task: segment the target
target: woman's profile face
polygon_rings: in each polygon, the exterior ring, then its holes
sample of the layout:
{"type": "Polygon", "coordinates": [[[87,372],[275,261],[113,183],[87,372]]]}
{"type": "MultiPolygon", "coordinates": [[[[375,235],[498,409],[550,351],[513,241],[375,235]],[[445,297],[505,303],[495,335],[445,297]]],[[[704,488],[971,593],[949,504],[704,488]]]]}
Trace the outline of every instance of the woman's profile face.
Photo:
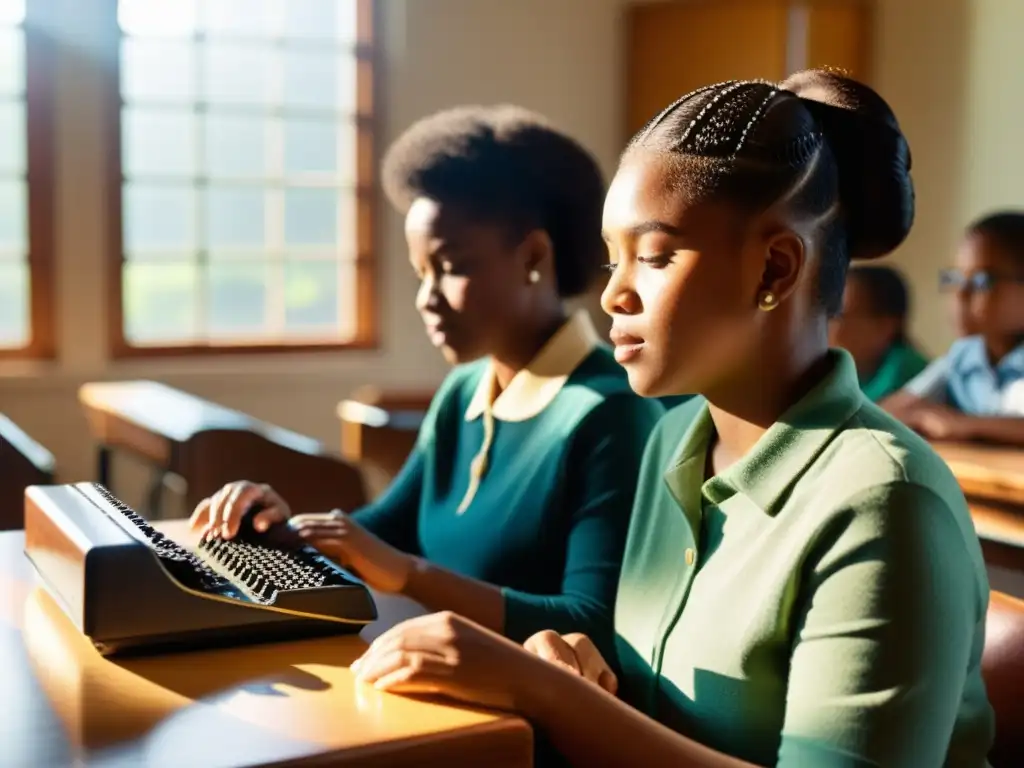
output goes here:
{"type": "Polygon", "coordinates": [[[492,354],[516,326],[523,304],[524,281],[515,246],[501,227],[475,221],[456,208],[422,196],[414,202],[406,215],[405,230],[411,265],[421,283],[415,301],[430,340],[453,365],[492,354]]]}
{"type": "Polygon", "coordinates": [[[749,231],[751,222],[722,203],[699,202],[685,189],[679,189],[677,169],[672,169],[656,155],[642,152],[625,160],[609,188],[604,209],[603,232],[614,269],[602,297],[602,307],[612,318],[616,357],[627,371],[632,389],[645,396],[708,392],[737,370],[758,342],[757,296],[766,274],[765,251],[749,231]]]}

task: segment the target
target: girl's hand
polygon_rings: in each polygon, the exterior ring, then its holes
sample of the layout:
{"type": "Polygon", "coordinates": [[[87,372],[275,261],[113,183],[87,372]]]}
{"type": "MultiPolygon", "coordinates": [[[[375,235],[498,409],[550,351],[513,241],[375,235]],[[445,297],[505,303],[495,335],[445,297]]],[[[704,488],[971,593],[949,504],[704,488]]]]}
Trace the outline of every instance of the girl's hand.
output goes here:
{"type": "Polygon", "coordinates": [[[398,593],[404,589],[415,563],[413,558],[388,544],[369,532],[340,510],[336,510],[330,513],[297,515],[289,520],[289,526],[301,539],[344,567],[351,570],[366,582],[368,586],[381,592],[398,593]]]}
{"type": "Polygon", "coordinates": [[[617,678],[592,641],[585,635],[578,633],[560,635],[551,630],[544,630],[530,637],[524,644],[525,649],[543,659],[583,677],[613,695],[617,693],[618,683],[617,678]]]}
{"type": "Polygon", "coordinates": [[[380,636],[351,667],[358,679],[381,690],[399,693],[444,695],[470,703],[506,710],[521,709],[523,693],[544,684],[537,679],[538,667],[522,647],[497,634],[451,612],[442,612],[414,618],[399,624],[380,636]]]}

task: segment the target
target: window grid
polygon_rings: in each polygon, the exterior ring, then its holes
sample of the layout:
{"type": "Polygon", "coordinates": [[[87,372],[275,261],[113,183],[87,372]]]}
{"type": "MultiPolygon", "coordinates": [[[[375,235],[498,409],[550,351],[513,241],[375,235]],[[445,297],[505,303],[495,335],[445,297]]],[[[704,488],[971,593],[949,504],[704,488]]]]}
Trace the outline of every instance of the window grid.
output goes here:
{"type": "Polygon", "coordinates": [[[0,348],[0,359],[19,358],[51,358],[55,353],[55,333],[53,307],[53,78],[53,43],[43,31],[47,23],[44,4],[22,0],[0,0],[0,28],[3,70],[0,74],[0,106],[14,122],[4,126],[6,145],[0,184],[6,191],[0,212],[0,348]]]}
{"type": "MultiPolygon", "coordinates": [[[[124,182],[178,186],[191,192],[193,231],[188,249],[137,247],[125,241],[117,278],[120,314],[112,340],[115,354],[173,351],[225,351],[210,327],[213,270],[237,265],[263,269],[263,330],[235,331],[227,343],[241,345],[242,349],[338,346],[369,347],[374,345],[373,315],[366,306],[372,276],[366,247],[369,239],[365,230],[372,221],[367,180],[360,177],[367,164],[361,155],[369,150],[368,79],[361,69],[369,62],[364,41],[368,37],[370,0],[350,0],[358,4],[358,39],[349,44],[342,42],[309,43],[312,48],[353,54],[352,111],[285,105],[285,62],[282,55],[270,70],[272,79],[260,105],[207,100],[207,57],[202,49],[208,40],[245,42],[255,49],[287,51],[295,41],[196,32],[188,37],[192,58],[192,98],[179,100],[143,98],[132,94],[117,97],[123,111],[139,107],[187,115],[192,124],[194,167],[186,174],[133,173],[127,168],[120,175],[124,182]],[[128,314],[123,273],[135,265],[180,263],[184,256],[195,267],[194,337],[133,344],[126,336],[128,314]],[[207,164],[208,138],[207,116],[242,116],[263,117],[263,166],[261,175],[240,177],[211,172],[207,164]],[[263,190],[263,239],[259,244],[228,246],[212,244],[207,192],[211,189],[235,190],[247,188],[263,190]],[[288,329],[288,265],[315,264],[333,265],[337,286],[333,327],[312,325],[297,331],[288,329]],[[286,196],[289,190],[335,190],[334,242],[314,245],[291,245],[286,238],[286,196]],[[295,173],[286,166],[286,118],[322,118],[334,124],[334,173],[295,173]]],[[[122,44],[133,39],[131,34],[119,33],[122,44]]]]}
{"type": "MultiPolygon", "coordinates": [[[[2,288],[0,312],[0,346],[6,350],[24,349],[31,341],[31,280],[27,236],[27,153],[24,141],[19,140],[0,173],[0,187],[6,210],[0,211],[0,230],[4,234],[0,244],[0,279],[6,283],[2,288]],[[14,199],[7,198],[14,191],[14,199]]],[[[24,73],[26,58],[24,29],[22,23],[5,16],[0,22],[0,41],[4,54],[4,65],[16,73],[24,73]],[[14,61],[7,60],[9,55],[14,61]]],[[[5,110],[12,108],[24,124],[27,119],[25,78],[17,82],[3,82],[0,106],[5,110]]]]}

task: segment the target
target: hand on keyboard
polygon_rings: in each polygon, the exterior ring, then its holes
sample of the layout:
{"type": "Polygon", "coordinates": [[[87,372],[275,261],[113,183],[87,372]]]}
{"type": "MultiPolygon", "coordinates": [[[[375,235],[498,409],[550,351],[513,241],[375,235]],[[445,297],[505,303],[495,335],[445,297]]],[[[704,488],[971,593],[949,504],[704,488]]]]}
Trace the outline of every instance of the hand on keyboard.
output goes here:
{"type": "Polygon", "coordinates": [[[301,539],[344,567],[354,572],[371,587],[379,591],[394,593],[401,592],[405,587],[415,562],[413,558],[383,541],[358,524],[354,519],[339,510],[330,513],[298,515],[290,519],[289,526],[301,539]]]}
{"type": "Polygon", "coordinates": [[[237,481],[226,485],[217,492],[199,503],[191,516],[190,525],[194,530],[199,529],[204,536],[216,536],[228,539],[235,537],[246,514],[255,507],[261,508],[254,515],[252,522],[253,530],[258,533],[266,532],[272,525],[288,520],[291,516],[290,508],[283,498],[268,485],[242,481],[237,481]]]}

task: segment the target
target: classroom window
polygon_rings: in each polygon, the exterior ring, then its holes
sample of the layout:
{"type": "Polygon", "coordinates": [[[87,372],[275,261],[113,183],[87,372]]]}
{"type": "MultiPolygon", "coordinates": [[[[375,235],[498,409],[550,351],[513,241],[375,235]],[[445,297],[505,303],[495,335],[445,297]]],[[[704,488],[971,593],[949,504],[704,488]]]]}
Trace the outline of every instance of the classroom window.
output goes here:
{"type": "Polygon", "coordinates": [[[19,357],[48,357],[53,355],[52,274],[52,124],[49,118],[52,102],[49,50],[39,32],[39,19],[26,13],[37,14],[41,7],[37,1],[27,8],[25,0],[0,0],[0,358],[19,357]]]}
{"type": "Polygon", "coordinates": [[[120,240],[114,288],[118,295],[114,347],[120,353],[250,350],[373,345],[372,244],[372,80],[370,0],[122,0],[118,3],[120,122],[120,240]]]}

